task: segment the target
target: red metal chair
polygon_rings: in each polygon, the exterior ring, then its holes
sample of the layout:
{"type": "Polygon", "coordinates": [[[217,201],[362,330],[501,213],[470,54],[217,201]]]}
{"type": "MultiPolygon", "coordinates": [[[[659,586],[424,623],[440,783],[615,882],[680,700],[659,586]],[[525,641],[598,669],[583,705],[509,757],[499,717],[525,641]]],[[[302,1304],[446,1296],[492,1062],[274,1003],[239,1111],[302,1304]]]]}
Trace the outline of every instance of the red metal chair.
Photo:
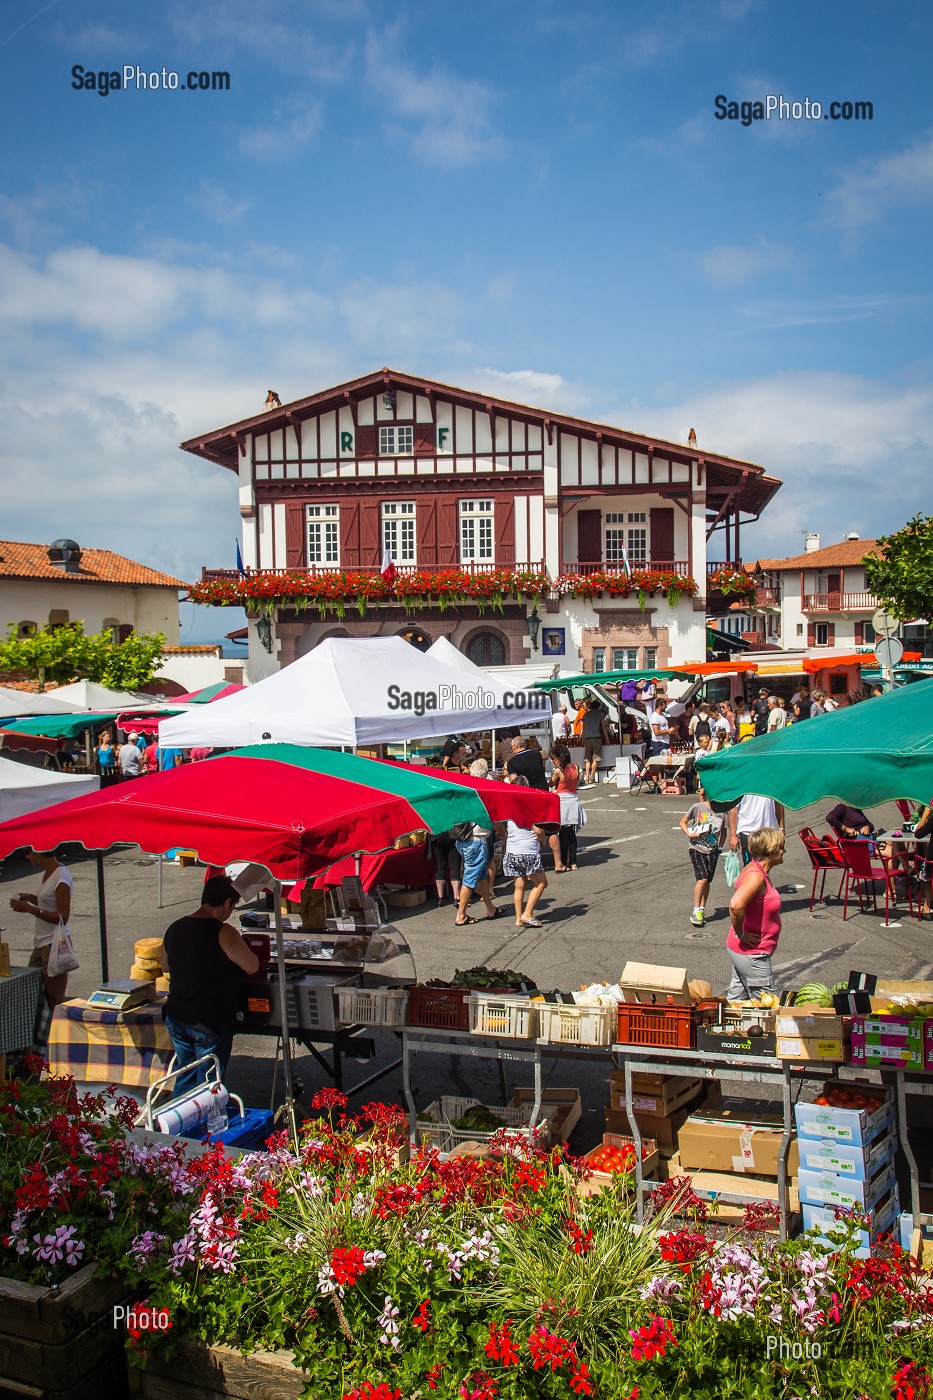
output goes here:
{"type": "MultiPolygon", "coordinates": [[[[844,840],[840,844],[846,867],[843,919],[847,919],[847,907],[850,888],[854,885],[858,896],[860,912],[865,912],[865,894],[870,891],[872,909],[877,910],[875,884],[879,881],[883,882],[885,894],[885,924],[889,922],[889,907],[894,884],[894,872],[881,855],[876,842],[870,839],[844,840]]],[[[908,895],[911,915],[913,911],[912,893],[908,882],[908,895]]]]}
{"type": "Polygon", "coordinates": [[[837,843],[830,838],[819,839],[810,828],[802,828],[799,833],[808,855],[813,873],[809,910],[811,912],[816,901],[824,899],[825,881],[827,870],[837,870],[841,872],[840,884],[836,898],[840,897],[846,873],[845,861],[837,843]],[[820,891],[817,897],[816,890],[818,878],[820,882],[820,891]]]}
{"type": "Polygon", "coordinates": [[[913,818],[914,804],[905,799],[897,799],[895,803],[903,822],[911,822],[913,818]]]}

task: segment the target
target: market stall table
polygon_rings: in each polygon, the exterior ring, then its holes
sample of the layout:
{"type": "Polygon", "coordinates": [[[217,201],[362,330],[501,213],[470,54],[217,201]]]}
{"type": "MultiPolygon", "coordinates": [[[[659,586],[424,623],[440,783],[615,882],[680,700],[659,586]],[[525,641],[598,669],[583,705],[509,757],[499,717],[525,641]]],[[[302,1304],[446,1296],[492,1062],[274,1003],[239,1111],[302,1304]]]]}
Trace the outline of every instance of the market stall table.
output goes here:
{"type": "Polygon", "coordinates": [[[51,1076],[69,1075],[79,1082],[102,1084],[116,1083],[127,1088],[145,1089],[165,1074],[173,1053],[172,1041],[162,1019],[163,994],[152,1002],[124,1011],[90,1005],[86,999],[73,999],[57,1006],[52,1016],[48,1053],[51,1076]]]}
{"type": "Polygon", "coordinates": [[[9,977],[0,977],[0,1055],[30,1049],[37,1042],[37,1028],[44,1002],[44,989],[41,969],[34,967],[12,967],[9,977]]]}

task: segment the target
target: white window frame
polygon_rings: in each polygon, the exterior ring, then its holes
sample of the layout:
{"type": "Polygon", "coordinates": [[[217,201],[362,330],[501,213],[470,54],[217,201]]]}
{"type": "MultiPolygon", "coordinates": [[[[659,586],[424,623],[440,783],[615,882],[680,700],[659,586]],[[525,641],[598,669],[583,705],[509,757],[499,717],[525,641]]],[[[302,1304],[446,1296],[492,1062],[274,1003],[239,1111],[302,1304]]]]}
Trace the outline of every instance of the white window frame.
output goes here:
{"type": "Polygon", "coordinates": [[[305,526],[307,558],[308,566],[320,569],[338,569],[340,565],[340,507],[335,504],[316,504],[306,506],[305,526]]]}
{"type": "Polygon", "coordinates": [[[649,559],[648,520],[647,512],[627,512],[626,546],[629,563],[633,566],[637,564],[647,564],[649,559]]]}
{"type": "Polygon", "coordinates": [[[657,647],[646,647],[644,650],[644,663],[645,669],[653,669],[657,667],[657,647]]]}
{"type": "Polygon", "coordinates": [[[488,563],[495,564],[495,504],[491,498],[459,500],[459,540],[460,562],[464,564],[488,563]]]}
{"type": "Polygon", "coordinates": [[[395,564],[416,565],[417,558],[416,503],[412,501],[384,501],[381,508],[382,524],[382,544],[383,552],[388,551],[395,564]]]}
{"type": "Polygon", "coordinates": [[[379,424],[379,432],[378,455],[382,457],[391,456],[412,456],[414,452],[414,424],[379,424]]]}
{"type": "Polygon", "coordinates": [[[606,651],[605,647],[594,648],[593,657],[594,673],[601,673],[605,671],[606,651]]]}

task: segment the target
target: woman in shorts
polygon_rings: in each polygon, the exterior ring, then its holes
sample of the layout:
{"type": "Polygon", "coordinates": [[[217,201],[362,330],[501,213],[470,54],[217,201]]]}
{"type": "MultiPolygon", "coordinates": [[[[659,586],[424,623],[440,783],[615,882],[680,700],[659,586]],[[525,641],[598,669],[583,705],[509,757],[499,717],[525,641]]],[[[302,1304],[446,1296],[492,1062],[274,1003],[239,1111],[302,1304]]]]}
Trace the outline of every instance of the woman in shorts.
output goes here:
{"type": "Polygon", "coordinates": [[[506,842],[502,873],[515,881],[514,889],[515,927],[542,927],[542,923],[534,915],[536,905],[547,884],[541,857],[541,837],[536,829],[521,828],[509,819],[506,823],[506,842]]]}

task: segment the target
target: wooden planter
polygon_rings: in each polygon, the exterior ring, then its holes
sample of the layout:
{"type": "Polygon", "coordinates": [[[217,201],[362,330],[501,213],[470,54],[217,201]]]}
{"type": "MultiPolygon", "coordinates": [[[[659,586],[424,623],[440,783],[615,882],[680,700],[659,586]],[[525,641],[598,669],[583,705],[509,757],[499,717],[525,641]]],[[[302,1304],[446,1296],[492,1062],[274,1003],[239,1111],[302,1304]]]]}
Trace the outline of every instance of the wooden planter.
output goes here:
{"type": "Polygon", "coordinates": [[[259,1351],[246,1355],[234,1348],[223,1346],[208,1347],[205,1343],[184,1338],[176,1338],[176,1350],[171,1359],[150,1358],[144,1370],[129,1368],[130,1396],[150,1400],[216,1400],[218,1396],[234,1397],[238,1400],[300,1400],[309,1379],[291,1363],[290,1353],[259,1351]]]}
{"type": "Polygon", "coordinates": [[[0,1400],[109,1400],[120,1400],[127,1395],[126,1363],[124,1350],[125,1328],[113,1326],[113,1306],[127,1298],[126,1284],[114,1278],[94,1279],[94,1264],[88,1264],[56,1288],[32,1285],[0,1277],[0,1400]]]}

